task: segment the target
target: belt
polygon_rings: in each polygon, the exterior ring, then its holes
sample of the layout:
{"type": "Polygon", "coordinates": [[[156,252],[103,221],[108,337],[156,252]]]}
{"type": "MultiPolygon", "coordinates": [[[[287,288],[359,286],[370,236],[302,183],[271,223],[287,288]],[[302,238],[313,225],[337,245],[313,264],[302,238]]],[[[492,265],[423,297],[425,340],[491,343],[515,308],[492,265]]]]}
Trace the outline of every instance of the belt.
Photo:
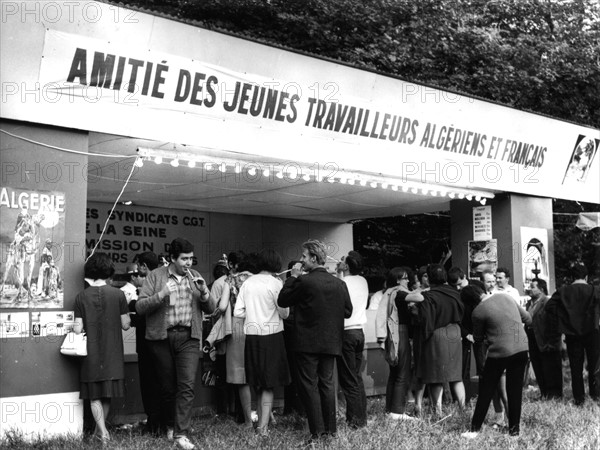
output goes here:
{"type": "Polygon", "coordinates": [[[191,331],[191,327],[188,326],[177,325],[167,328],[167,331],[180,332],[184,332],[191,331]]]}

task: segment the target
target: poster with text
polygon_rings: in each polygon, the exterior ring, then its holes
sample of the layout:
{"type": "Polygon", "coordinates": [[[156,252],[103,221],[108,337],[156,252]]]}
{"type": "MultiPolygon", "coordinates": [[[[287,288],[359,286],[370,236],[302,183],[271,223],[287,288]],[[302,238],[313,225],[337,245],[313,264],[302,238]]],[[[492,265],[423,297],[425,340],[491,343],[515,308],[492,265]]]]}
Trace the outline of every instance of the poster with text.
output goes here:
{"type": "Polygon", "coordinates": [[[475,278],[479,279],[481,273],[485,270],[491,270],[495,272],[498,266],[497,247],[497,239],[491,239],[487,240],[469,241],[468,244],[469,266],[469,278],[475,278]]]}
{"type": "Polygon", "coordinates": [[[523,257],[522,263],[523,271],[523,278],[524,286],[527,288],[532,279],[537,278],[544,279],[547,283],[549,280],[548,246],[548,229],[540,228],[520,227],[521,237],[521,249],[523,257]]]}
{"type": "Polygon", "coordinates": [[[86,245],[88,254],[93,250],[109,254],[115,264],[117,273],[124,273],[127,265],[132,262],[136,255],[145,252],[150,251],[160,256],[167,257],[170,243],[174,239],[180,237],[190,241],[194,246],[194,260],[193,267],[208,279],[210,269],[208,233],[208,214],[196,211],[164,209],[131,205],[118,205],[111,214],[112,204],[104,203],[90,202],[87,209],[86,232],[86,245]]]}
{"type": "Polygon", "coordinates": [[[1,275],[2,279],[0,290],[0,308],[63,308],[63,285],[62,280],[64,268],[63,251],[64,247],[66,202],[64,193],[52,191],[40,191],[1,187],[0,192],[0,214],[2,218],[0,228],[1,275]]]}

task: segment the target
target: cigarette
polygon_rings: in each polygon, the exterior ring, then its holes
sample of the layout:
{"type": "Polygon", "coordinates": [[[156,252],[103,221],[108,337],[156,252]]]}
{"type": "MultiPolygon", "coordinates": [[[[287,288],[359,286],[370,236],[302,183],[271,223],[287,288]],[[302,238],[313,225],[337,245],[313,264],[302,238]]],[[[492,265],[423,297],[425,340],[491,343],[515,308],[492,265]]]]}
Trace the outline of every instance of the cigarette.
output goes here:
{"type": "Polygon", "coordinates": [[[292,269],[288,269],[288,270],[275,274],[278,276],[285,274],[289,272],[291,272],[292,269]]]}
{"type": "Polygon", "coordinates": [[[328,255],[327,254],[327,258],[337,263],[341,262],[340,261],[328,255]]]}

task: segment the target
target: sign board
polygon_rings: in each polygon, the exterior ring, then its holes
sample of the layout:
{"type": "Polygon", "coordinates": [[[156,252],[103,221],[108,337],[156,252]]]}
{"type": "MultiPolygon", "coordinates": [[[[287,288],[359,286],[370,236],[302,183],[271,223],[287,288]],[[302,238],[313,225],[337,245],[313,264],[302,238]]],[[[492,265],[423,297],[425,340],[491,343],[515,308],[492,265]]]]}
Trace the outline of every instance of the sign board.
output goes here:
{"type": "Polygon", "coordinates": [[[486,206],[473,207],[473,240],[478,241],[488,240],[492,239],[492,209],[490,204],[486,206]]]}
{"type": "Polygon", "coordinates": [[[87,210],[86,233],[86,246],[88,253],[93,250],[108,253],[114,261],[117,273],[125,273],[126,266],[131,263],[136,255],[143,252],[150,251],[160,256],[168,256],[170,242],[174,239],[180,237],[190,241],[194,246],[194,262],[193,267],[208,279],[209,275],[209,269],[208,214],[194,211],[176,210],[166,210],[148,207],[118,205],[111,214],[112,204],[89,202],[87,210]]]}

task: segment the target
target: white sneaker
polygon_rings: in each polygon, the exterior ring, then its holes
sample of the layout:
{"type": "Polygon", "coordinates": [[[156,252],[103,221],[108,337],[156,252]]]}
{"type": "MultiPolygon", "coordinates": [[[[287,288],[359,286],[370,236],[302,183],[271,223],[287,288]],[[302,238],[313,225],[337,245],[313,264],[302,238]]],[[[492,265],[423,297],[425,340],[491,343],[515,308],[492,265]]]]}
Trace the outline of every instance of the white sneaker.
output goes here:
{"type": "Polygon", "coordinates": [[[177,438],[176,437],[175,441],[178,447],[184,450],[192,450],[196,448],[194,444],[185,436],[181,436],[177,438]]]}
{"type": "Polygon", "coordinates": [[[174,429],[172,428],[167,428],[166,436],[168,440],[173,440],[174,438],[174,429]]]}
{"type": "Polygon", "coordinates": [[[468,439],[474,439],[480,434],[477,432],[465,432],[461,434],[462,437],[468,439]]]}
{"type": "Polygon", "coordinates": [[[413,417],[403,413],[404,414],[393,413],[389,413],[389,415],[390,419],[395,420],[418,420],[417,418],[413,417]]]}

